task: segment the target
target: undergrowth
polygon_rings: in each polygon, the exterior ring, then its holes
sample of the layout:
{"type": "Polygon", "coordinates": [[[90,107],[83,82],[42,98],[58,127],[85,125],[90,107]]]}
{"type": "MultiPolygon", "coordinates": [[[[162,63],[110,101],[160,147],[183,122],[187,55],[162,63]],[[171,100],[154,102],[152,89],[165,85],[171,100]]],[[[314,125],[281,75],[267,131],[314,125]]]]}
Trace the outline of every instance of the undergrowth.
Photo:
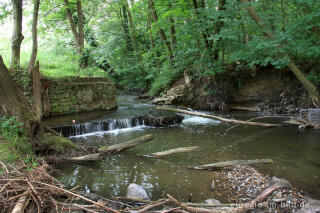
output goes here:
{"type": "Polygon", "coordinates": [[[36,157],[34,153],[31,148],[31,144],[29,138],[28,138],[22,134],[23,129],[23,123],[19,122],[16,117],[11,117],[9,118],[5,117],[1,117],[0,120],[0,160],[5,163],[14,163],[21,160],[25,164],[33,166],[37,166],[36,157]]]}

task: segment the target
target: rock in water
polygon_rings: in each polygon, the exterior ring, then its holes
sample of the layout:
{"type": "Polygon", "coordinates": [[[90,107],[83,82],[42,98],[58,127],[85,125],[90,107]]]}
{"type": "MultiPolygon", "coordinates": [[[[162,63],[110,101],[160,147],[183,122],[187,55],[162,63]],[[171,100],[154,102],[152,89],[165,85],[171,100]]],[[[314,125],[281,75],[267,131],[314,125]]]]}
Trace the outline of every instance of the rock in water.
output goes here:
{"type": "Polygon", "coordinates": [[[214,199],[208,199],[202,202],[205,204],[209,204],[218,205],[222,203],[218,200],[214,199]]]}
{"type": "Polygon", "coordinates": [[[145,190],[140,185],[133,183],[132,183],[128,186],[126,194],[127,199],[128,198],[136,198],[146,200],[150,200],[150,199],[145,190]]]}

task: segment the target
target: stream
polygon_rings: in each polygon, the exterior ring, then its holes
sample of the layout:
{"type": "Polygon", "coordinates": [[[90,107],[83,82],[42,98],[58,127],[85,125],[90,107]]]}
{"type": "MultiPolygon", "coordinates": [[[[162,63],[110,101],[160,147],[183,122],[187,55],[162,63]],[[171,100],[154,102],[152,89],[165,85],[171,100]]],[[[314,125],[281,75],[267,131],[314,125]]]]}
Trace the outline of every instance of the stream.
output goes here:
{"type": "MultiPolygon", "coordinates": [[[[224,201],[223,179],[217,183],[217,193],[210,190],[211,180],[219,178],[209,171],[189,170],[185,167],[229,160],[270,158],[274,160],[273,164],[254,166],[262,173],[287,179],[296,187],[310,193],[313,198],[320,199],[320,130],[298,130],[297,126],[285,126],[277,128],[268,128],[248,126],[240,126],[226,132],[233,124],[221,122],[209,119],[185,115],[182,124],[161,128],[146,127],[142,124],[131,125],[128,119],[139,115],[147,114],[151,110],[158,116],[171,115],[175,113],[155,111],[156,106],[149,103],[142,103],[136,96],[124,95],[118,95],[118,107],[116,111],[108,113],[90,113],[80,116],[66,116],[49,120],[50,125],[59,125],[70,124],[72,120],[79,122],[103,121],[109,119],[117,120],[119,125],[115,125],[107,131],[101,131],[87,127],[87,131],[71,136],[71,140],[78,144],[98,147],[123,142],[147,134],[153,134],[155,139],[149,142],[118,154],[108,155],[100,161],[81,165],[75,164],[67,164],[58,166],[59,173],[54,176],[67,188],[79,187],[80,189],[107,197],[116,196],[125,196],[127,187],[131,183],[136,183],[143,186],[152,200],[160,199],[166,194],[171,194],[179,200],[187,201],[192,193],[192,202],[201,202],[206,199],[213,198],[224,201]],[[200,146],[200,150],[195,152],[175,154],[158,159],[142,156],[151,153],[185,146],[200,146]]],[[[245,120],[262,115],[261,113],[233,112],[223,113],[207,112],[230,118],[245,120]]]]}

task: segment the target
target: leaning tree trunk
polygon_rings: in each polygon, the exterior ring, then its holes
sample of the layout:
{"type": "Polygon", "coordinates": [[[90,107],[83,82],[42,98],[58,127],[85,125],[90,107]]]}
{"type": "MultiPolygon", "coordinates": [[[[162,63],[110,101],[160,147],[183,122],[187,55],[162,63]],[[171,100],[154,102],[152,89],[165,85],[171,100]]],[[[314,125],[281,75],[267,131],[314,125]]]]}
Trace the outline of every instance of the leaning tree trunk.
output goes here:
{"type": "Polygon", "coordinates": [[[18,117],[18,120],[24,123],[25,130],[31,130],[31,126],[35,120],[35,114],[32,109],[31,105],[21,91],[20,91],[18,86],[9,73],[9,72],[3,61],[2,57],[0,55],[0,116],[4,116],[9,117],[14,116],[18,117]]]}
{"type": "Polygon", "coordinates": [[[79,54],[83,54],[82,53],[84,46],[84,36],[83,25],[84,25],[82,9],[81,1],[79,0],[77,2],[77,7],[78,25],[78,29],[77,31],[77,26],[72,16],[72,12],[69,6],[69,2],[68,0],[64,0],[64,5],[66,8],[66,12],[70,27],[73,35],[75,39],[79,54]]]}
{"type": "Polygon", "coordinates": [[[11,49],[12,53],[11,58],[10,69],[19,69],[20,65],[20,52],[22,40],[24,39],[24,36],[22,34],[22,13],[23,15],[22,4],[23,6],[22,0],[12,0],[13,10],[13,24],[14,30],[13,28],[12,43],[11,49]]]}
{"type": "MultiPolygon", "coordinates": [[[[307,90],[312,101],[314,105],[318,107],[320,104],[320,97],[319,92],[316,86],[309,81],[305,76],[303,72],[298,68],[291,58],[287,55],[280,54],[280,56],[284,56],[288,58],[290,62],[288,66],[289,68],[296,77],[300,82],[307,90]]],[[[264,35],[272,39],[274,39],[273,35],[270,33],[265,24],[259,16],[251,6],[247,6],[246,9],[251,17],[259,27],[260,27],[265,31],[264,35]]],[[[240,2],[244,3],[248,3],[248,0],[240,0],[240,2]]]]}
{"type": "Polygon", "coordinates": [[[37,56],[38,47],[37,36],[37,32],[38,14],[40,2],[40,0],[35,0],[34,3],[33,15],[32,30],[32,40],[33,44],[32,48],[32,52],[28,67],[28,72],[31,73],[34,67],[37,56]]]}

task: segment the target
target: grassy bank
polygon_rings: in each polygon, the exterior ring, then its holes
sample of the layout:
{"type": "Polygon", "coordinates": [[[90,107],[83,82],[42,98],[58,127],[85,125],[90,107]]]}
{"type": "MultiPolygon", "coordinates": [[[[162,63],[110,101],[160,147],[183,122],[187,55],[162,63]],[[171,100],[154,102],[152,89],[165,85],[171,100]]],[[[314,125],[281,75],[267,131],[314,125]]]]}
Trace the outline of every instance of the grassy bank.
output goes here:
{"type": "MultiPolygon", "coordinates": [[[[43,76],[49,78],[79,77],[108,77],[107,73],[99,68],[94,66],[90,66],[85,68],[79,68],[79,59],[77,54],[73,50],[67,49],[59,50],[48,48],[48,44],[44,43],[40,44],[38,54],[38,58],[40,65],[40,70],[43,76]]],[[[5,63],[8,68],[10,64],[11,50],[11,42],[9,38],[1,35],[0,32],[0,53],[3,57],[5,63]]],[[[21,67],[24,71],[27,69],[31,54],[30,41],[27,41],[22,44],[21,55],[21,67]]]]}
{"type": "Polygon", "coordinates": [[[22,123],[18,122],[15,117],[8,118],[2,117],[0,120],[0,161],[6,164],[13,164],[21,162],[28,165],[32,166],[36,166],[36,157],[31,148],[31,144],[29,138],[25,137],[22,133],[23,129],[22,128],[22,123]]]}

